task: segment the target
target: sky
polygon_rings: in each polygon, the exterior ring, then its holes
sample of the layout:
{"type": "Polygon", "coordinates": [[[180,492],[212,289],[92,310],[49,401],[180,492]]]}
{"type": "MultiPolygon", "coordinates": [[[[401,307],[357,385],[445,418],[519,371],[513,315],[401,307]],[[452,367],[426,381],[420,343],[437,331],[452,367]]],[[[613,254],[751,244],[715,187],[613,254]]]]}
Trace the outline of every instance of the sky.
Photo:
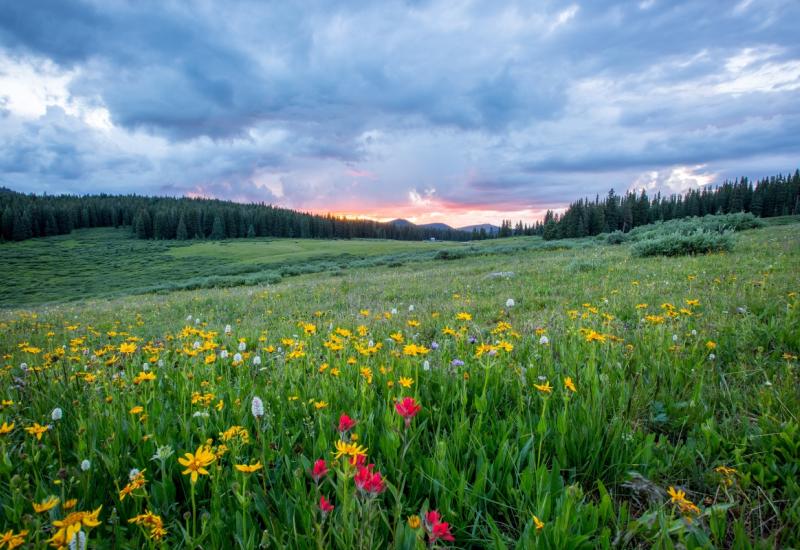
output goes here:
{"type": "Polygon", "coordinates": [[[18,191],[53,194],[118,193],[203,197],[270,203],[306,211],[386,219],[401,217],[420,223],[445,222],[455,226],[512,219],[532,222],[580,197],[636,189],[672,194],[744,175],[760,178],[800,167],[800,41],[797,37],[800,3],[795,0],[689,1],[405,1],[138,1],[9,0],[0,11],[0,184],[18,191]]]}

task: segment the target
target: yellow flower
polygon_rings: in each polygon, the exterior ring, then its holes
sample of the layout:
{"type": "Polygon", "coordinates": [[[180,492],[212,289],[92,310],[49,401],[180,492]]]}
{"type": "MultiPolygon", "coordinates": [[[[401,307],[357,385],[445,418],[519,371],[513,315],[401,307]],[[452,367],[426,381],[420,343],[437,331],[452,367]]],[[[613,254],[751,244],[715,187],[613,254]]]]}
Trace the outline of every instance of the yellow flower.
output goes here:
{"type": "Polygon", "coordinates": [[[156,379],[156,376],[154,372],[146,371],[140,371],[133,380],[134,385],[138,385],[145,381],[152,381],[156,379]]]}
{"type": "Polygon", "coordinates": [[[166,533],[167,533],[163,526],[163,522],[160,516],[156,515],[149,511],[144,511],[146,512],[128,520],[128,523],[142,525],[150,529],[149,535],[152,540],[161,540],[166,533]]]}
{"type": "Polygon", "coordinates": [[[707,349],[712,350],[716,348],[717,346],[717,344],[715,342],[708,340],[705,345],[707,349]]]}
{"type": "Polygon", "coordinates": [[[24,540],[28,533],[28,530],[23,530],[16,534],[13,533],[13,530],[10,530],[4,533],[0,533],[0,548],[6,547],[8,550],[12,550],[24,544],[24,540]]]}
{"type": "Polygon", "coordinates": [[[414,381],[412,378],[406,377],[399,377],[401,378],[397,381],[401,386],[405,388],[409,388],[413,385],[414,381]]]}
{"type": "Polygon", "coordinates": [[[577,392],[576,386],[575,385],[571,377],[568,377],[564,378],[564,387],[572,392],[577,392]]]}
{"type": "Polygon", "coordinates": [[[421,523],[420,517],[417,515],[412,515],[408,517],[408,524],[411,529],[417,529],[420,527],[421,523]]]}
{"type": "Polygon", "coordinates": [[[537,533],[543,529],[545,525],[536,515],[532,515],[535,527],[537,533]]]}
{"type": "Polygon", "coordinates": [[[259,470],[263,467],[260,461],[252,465],[242,464],[236,464],[234,468],[240,472],[249,474],[259,470]]]}
{"type": "Polygon", "coordinates": [[[136,345],[132,343],[129,343],[125,342],[127,343],[122,343],[119,347],[119,352],[121,353],[130,354],[135,352],[136,350],[136,345]]]}
{"type": "Polygon", "coordinates": [[[204,362],[205,364],[209,364],[213,363],[216,359],[216,355],[215,353],[211,353],[204,358],[204,362]]]}
{"type": "Polygon", "coordinates": [[[178,458],[179,463],[187,469],[182,472],[183,475],[190,475],[192,484],[196,482],[199,475],[208,475],[209,473],[206,467],[213,463],[216,459],[216,457],[209,447],[200,445],[194,454],[186,452],[184,458],[178,458]]]}
{"type": "Polygon", "coordinates": [[[460,312],[456,315],[456,319],[460,321],[471,321],[472,319],[472,315],[466,312],[460,312]]]}
{"type": "Polygon", "coordinates": [[[0,435],[6,435],[12,432],[14,428],[15,424],[15,423],[12,422],[11,424],[4,422],[0,426],[0,435]]]}
{"type": "Polygon", "coordinates": [[[546,381],[542,384],[534,384],[534,387],[538,390],[543,393],[548,394],[552,393],[552,386],[550,386],[549,381],[546,381]]]}
{"type": "Polygon", "coordinates": [[[62,507],[64,510],[68,510],[73,508],[75,507],[77,503],[77,499],[73,498],[68,500],[63,503],[62,507]]]}
{"type": "Polygon", "coordinates": [[[43,513],[47,512],[57,506],[60,501],[58,497],[54,496],[50,496],[41,503],[32,503],[34,511],[37,513],[43,513]]]}
{"type": "Polygon", "coordinates": [[[328,405],[328,403],[324,401],[317,401],[314,403],[315,409],[319,410],[327,407],[328,405]]]}
{"type": "Polygon", "coordinates": [[[402,344],[404,342],[404,338],[402,334],[403,333],[397,332],[390,334],[390,338],[395,342],[398,344],[402,344]]]}
{"type": "Polygon", "coordinates": [[[129,413],[133,415],[140,414],[145,410],[142,406],[133,406],[129,411],[129,413]]]}
{"type": "Polygon", "coordinates": [[[336,451],[333,458],[337,459],[343,456],[349,456],[354,462],[358,456],[366,456],[368,449],[355,443],[350,443],[340,440],[335,442],[336,451]]]}
{"type": "Polygon", "coordinates": [[[126,496],[132,494],[136,490],[142,487],[146,484],[145,471],[144,469],[136,474],[132,480],[119,492],[119,497],[120,501],[124,500],[126,496]]]}
{"type": "Polygon", "coordinates": [[[57,548],[66,547],[73,538],[80,532],[82,527],[92,528],[100,525],[98,518],[99,513],[102,507],[99,507],[92,512],[73,512],[61,520],[54,520],[52,525],[58,529],[48,541],[57,548]]]}
{"type": "Polygon", "coordinates": [[[688,299],[684,302],[689,306],[690,306],[694,307],[699,306],[700,303],[698,299],[688,299]]]}
{"type": "Polygon", "coordinates": [[[49,427],[45,425],[43,426],[35,422],[34,425],[30,427],[25,428],[25,431],[29,433],[30,435],[35,436],[37,440],[41,440],[43,434],[48,431],[49,427]]]}

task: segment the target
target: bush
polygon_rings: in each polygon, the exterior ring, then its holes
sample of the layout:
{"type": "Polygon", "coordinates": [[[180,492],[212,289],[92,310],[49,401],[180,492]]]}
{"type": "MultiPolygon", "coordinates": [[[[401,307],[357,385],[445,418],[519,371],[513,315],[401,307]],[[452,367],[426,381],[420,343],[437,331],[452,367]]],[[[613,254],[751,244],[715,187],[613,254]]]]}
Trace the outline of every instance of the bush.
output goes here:
{"type": "Polygon", "coordinates": [[[443,249],[438,251],[435,257],[436,259],[447,260],[459,259],[467,257],[467,254],[465,250],[451,249],[443,249]]]}
{"type": "Polygon", "coordinates": [[[719,251],[730,251],[734,245],[731,232],[720,233],[711,231],[698,230],[688,235],[677,233],[640,241],[633,246],[632,251],[633,255],[640,257],[663,255],[664,256],[693,255],[719,251]]]}
{"type": "Polygon", "coordinates": [[[618,245],[624,243],[628,241],[628,236],[620,230],[617,230],[607,235],[606,240],[607,243],[613,245],[618,245]]]}

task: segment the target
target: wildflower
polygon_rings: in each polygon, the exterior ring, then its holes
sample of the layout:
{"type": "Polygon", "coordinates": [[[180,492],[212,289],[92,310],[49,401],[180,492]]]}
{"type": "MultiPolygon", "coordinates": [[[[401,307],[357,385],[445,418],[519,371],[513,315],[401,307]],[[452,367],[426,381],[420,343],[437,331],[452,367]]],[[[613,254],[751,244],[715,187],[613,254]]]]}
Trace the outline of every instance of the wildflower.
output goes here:
{"type": "Polygon", "coordinates": [[[411,378],[407,377],[399,377],[401,378],[397,381],[401,386],[407,389],[411,387],[415,381],[411,378]]]}
{"type": "Polygon", "coordinates": [[[456,358],[452,360],[450,364],[454,367],[464,366],[465,362],[457,358],[456,358]]]}
{"type": "Polygon", "coordinates": [[[224,350],[224,349],[220,351],[220,358],[222,359],[226,359],[228,358],[229,354],[228,350],[224,350]]]}
{"type": "Polygon", "coordinates": [[[514,299],[510,298],[506,301],[506,308],[511,308],[515,306],[515,303],[514,299]]]}
{"type": "Polygon", "coordinates": [[[550,386],[549,381],[544,380],[544,383],[540,384],[534,384],[534,387],[542,393],[547,394],[553,393],[552,392],[552,386],[550,386]]]}
{"type": "Polygon", "coordinates": [[[89,471],[91,467],[91,463],[89,459],[85,459],[81,462],[80,467],[80,469],[84,472],[85,472],[89,471]]]}
{"type": "Polygon", "coordinates": [[[315,401],[314,403],[315,409],[319,410],[324,408],[328,407],[328,403],[325,401],[315,401]]]}
{"type": "Polygon", "coordinates": [[[155,381],[156,377],[155,373],[146,371],[141,371],[137,375],[133,380],[133,385],[138,385],[146,381],[155,381]]]}
{"type": "Polygon", "coordinates": [[[242,464],[236,464],[234,468],[240,472],[248,474],[259,470],[263,467],[260,461],[252,465],[242,464]]]}
{"type": "Polygon", "coordinates": [[[47,512],[52,509],[59,504],[60,500],[57,496],[50,496],[40,503],[32,503],[33,508],[36,513],[43,513],[47,512]]]}
{"type": "Polygon", "coordinates": [[[130,482],[119,492],[119,497],[120,501],[124,500],[126,496],[130,495],[135,491],[143,487],[147,481],[144,474],[144,470],[141,471],[134,468],[129,474],[129,478],[130,482]]]}
{"type": "Polygon", "coordinates": [[[232,326],[229,324],[227,324],[224,329],[224,333],[229,336],[232,332],[232,326]]]}
{"type": "Polygon", "coordinates": [[[425,371],[429,371],[431,367],[430,364],[431,363],[427,360],[426,360],[424,361],[423,362],[423,370],[425,371]]]}
{"type": "Polygon", "coordinates": [[[323,515],[323,517],[327,514],[334,510],[334,507],[328,500],[325,496],[320,496],[319,505],[321,511],[323,515]]]}
{"type": "Polygon", "coordinates": [[[260,356],[256,355],[257,356],[253,357],[253,365],[255,366],[259,366],[262,364],[262,360],[260,356]]]}
{"type": "Polygon", "coordinates": [[[472,319],[472,315],[466,312],[460,312],[456,315],[456,319],[460,321],[471,321],[472,319]]]}
{"type": "Polygon", "coordinates": [[[57,421],[56,422],[61,420],[63,416],[63,412],[61,408],[57,407],[56,406],[51,413],[51,417],[53,421],[57,421]]]}
{"type": "Polygon", "coordinates": [[[24,544],[28,531],[27,529],[14,534],[12,529],[4,533],[0,533],[0,548],[4,547],[9,550],[12,550],[24,544]]]}
{"type": "Polygon", "coordinates": [[[247,349],[247,345],[245,341],[240,341],[237,348],[239,352],[242,352],[246,350],[247,349]]]}
{"type": "Polygon", "coordinates": [[[405,421],[405,426],[409,427],[411,421],[421,409],[421,406],[411,397],[406,397],[399,401],[394,405],[397,412],[405,421]]]}
{"type": "Polygon", "coordinates": [[[216,460],[216,456],[211,452],[210,447],[201,445],[194,454],[190,453],[185,453],[184,457],[177,459],[179,463],[187,469],[182,472],[183,475],[190,474],[192,483],[196,482],[199,474],[206,475],[210,474],[206,468],[216,460]]]}
{"type": "Polygon", "coordinates": [[[34,422],[34,425],[30,427],[26,427],[25,430],[27,432],[31,435],[36,437],[37,440],[41,440],[43,434],[49,430],[49,426],[44,426],[34,422]]]}
{"type": "Polygon", "coordinates": [[[149,529],[149,537],[153,540],[161,540],[166,535],[166,531],[163,526],[163,522],[160,516],[156,515],[151,512],[146,510],[144,514],[141,514],[129,519],[127,523],[141,525],[149,529]]]}
{"type": "Polygon", "coordinates": [[[264,415],[264,408],[262,400],[257,396],[253,396],[251,404],[251,412],[253,416],[257,419],[264,415]]]}
{"type": "Polygon", "coordinates": [[[686,494],[685,491],[670,486],[668,489],[668,493],[670,496],[670,502],[678,506],[679,509],[687,521],[691,521],[691,517],[700,513],[699,509],[696,505],[686,498],[686,494]]]}
{"type": "Polygon", "coordinates": [[[367,466],[359,466],[356,474],[354,477],[354,481],[358,489],[369,496],[375,496],[383,492],[386,488],[384,479],[382,477],[380,472],[374,472],[374,464],[370,464],[367,466]]]}
{"type": "Polygon", "coordinates": [[[12,432],[14,428],[15,424],[15,423],[12,422],[11,424],[4,422],[0,426],[0,435],[6,435],[12,432]]]}
{"type": "Polygon", "coordinates": [[[356,422],[346,414],[342,413],[339,420],[338,430],[342,436],[356,425],[356,422]]]}
{"type": "Polygon", "coordinates": [[[571,377],[568,377],[564,378],[564,387],[574,393],[577,392],[576,386],[575,385],[571,377]]]}
{"type": "Polygon", "coordinates": [[[355,464],[359,461],[359,457],[366,457],[367,452],[367,448],[361,446],[356,443],[351,443],[340,440],[335,443],[336,450],[333,457],[337,459],[343,456],[349,456],[351,464],[355,464]]]}
{"type": "Polygon", "coordinates": [[[536,515],[532,515],[535,527],[537,533],[543,529],[545,525],[536,515]]]}
{"type": "Polygon", "coordinates": [[[136,345],[132,343],[129,343],[125,342],[127,343],[122,343],[119,347],[118,351],[121,353],[126,354],[131,354],[135,352],[136,350],[136,345]]]}
{"type": "Polygon", "coordinates": [[[438,511],[432,510],[427,513],[425,517],[425,526],[428,533],[430,544],[434,543],[440,539],[446,541],[453,541],[455,540],[450,530],[449,523],[441,521],[441,515],[438,511]]]}
{"type": "Polygon", "coordinates": [[[708,340],[705,345],[708,350],[712,350],[716,349],[717,345],[714,341],[708,340]]]}
{"type": "Polygon", "coordinates": [[[407,518],[408,526],[412,529],[417,529],[420,527],[421,523],[420,517],[417,515],[412,515],[407,518]]]}
{"type": "Polygon", "coordinates": [[[144,410],[145,409],[141,406],[133,406],[128,412],[132,415],[141,414],[144,410]]]}
{"type": "Polygon", "coordinates": [[[80,538],[82,527],[92,528],[101,525],[98,517],[102,507],[99,507],[91,512],[85,512],[81,511],[73,512],[61,520],[53,521],[53,526],[58,528],[49,541],[54,547],[63,547],[73,543],[77,536],[77,542],[83,540],[85,545],[85,536],[80,538]]]}
{"type": "Polygon", "coordinates": [[[236,363],[241,363],[242,361],[242,357],[241,353],[236,353],[233,358],[233,361],[236,363]]]}
{"type": "Polygon", "coordinates": [[[328,473],[328,469],[325,460],[320,458],[321,459],[316,460],[312,468],[311,475],[315,482],[317,483],[328,473]]]}

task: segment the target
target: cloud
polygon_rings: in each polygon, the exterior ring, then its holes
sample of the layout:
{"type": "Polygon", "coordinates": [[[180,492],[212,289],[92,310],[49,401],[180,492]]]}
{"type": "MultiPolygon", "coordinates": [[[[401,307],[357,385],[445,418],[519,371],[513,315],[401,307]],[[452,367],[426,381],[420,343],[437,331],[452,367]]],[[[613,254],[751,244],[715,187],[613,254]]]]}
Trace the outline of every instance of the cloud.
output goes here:
{"type": "Polygon", "coordinates": [[[670,191],[739,175],[760,176],[794,168],[800,148],[800,45],[794,36],[800,5],[784,0],[753,2],[573,2],[394,1],[338,5],[321,0],[298,4],[248,1],[186,4],[149,1],[41,0],[9,4],[0,14],[0,183],[23,191],[168,193],[275,202],[295,208],[379,215],[397,210],[426,221],[435,216],[497,222],[504,212],[536,217],[545,208],[558,208],[583,195],[639,186],[670,191]]]}

